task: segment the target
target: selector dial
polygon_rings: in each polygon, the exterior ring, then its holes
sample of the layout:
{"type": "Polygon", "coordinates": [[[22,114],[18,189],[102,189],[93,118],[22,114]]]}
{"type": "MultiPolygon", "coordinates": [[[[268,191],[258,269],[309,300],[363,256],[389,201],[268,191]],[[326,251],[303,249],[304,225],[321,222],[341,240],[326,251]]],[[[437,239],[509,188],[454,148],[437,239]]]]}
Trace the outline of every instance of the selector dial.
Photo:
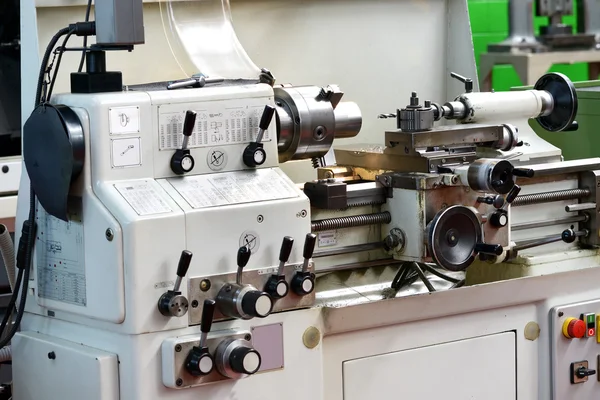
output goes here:
{"type": "Polygon", "coordinates": [[[268,316],[271,312],[273,307],[273,302],[270,296],[266,292],[262,292],[257,290],[251,290],[242,295],[242,309],[244,313],[253,317],[264,318],[268,316]]]}
{"type": "Polygon", "coordinates": [[[261,366],[262,359],[258,351],[252,347],[252,345],[248,340],[230,338],[223,341],[217,346],[215,358],[216,362],[216,367],[219,373],[224,376],[231,379],[241,379],[258,372],[261,366]]]}

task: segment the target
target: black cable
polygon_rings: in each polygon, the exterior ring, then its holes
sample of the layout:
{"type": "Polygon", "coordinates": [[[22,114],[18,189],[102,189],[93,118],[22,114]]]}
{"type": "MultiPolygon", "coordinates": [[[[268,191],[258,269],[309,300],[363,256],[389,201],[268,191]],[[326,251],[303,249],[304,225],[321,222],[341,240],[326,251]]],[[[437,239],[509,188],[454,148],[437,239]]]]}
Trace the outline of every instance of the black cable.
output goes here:
{"type": "Polygon", "coordinates": [[[434,275],[442,279],[452,283],[456,283],[460,282],[460,279],[457,279],[444,274],[440,272],[430,265],[424,264],[423,266],[425,270],[434,275]]]}
{"type": "MultiPolygon", "coordinates": [[[[85,59],[86,55],[86,51],[88,39],[88,35],[85,35],[83,41],[83,49],[80,62],[78,69],[78,72],[82,72],[85,59]]],[[[88,0],[86,11],[85,20],[85,22],[89,22],[91,11],[92,0],[88,0]]]]}
{"type": "Polygon", "coordinates": [[[58,53],[58,58],[56,63],[48,92],[46,96],[46,101],[50,101],[54,87],[57,77],[63,54],[67,44],[70,38],[73,34],[73,30],[70,30],[63,41],[62,46],[56,50],[58,53]]]}
{"type": "Polygon", "coordinates": [[[44,80],[44,78],[48,62],[52,52],[58,41],[61,37],[69,33],[70,29],[68,28],[64,28],[57,32],[50,41],[45,51],[40,68],[38,80],[38,84],[36,94],[35,102],[36,106],[41,103],[42,99],[42,91],[44,80]]]}

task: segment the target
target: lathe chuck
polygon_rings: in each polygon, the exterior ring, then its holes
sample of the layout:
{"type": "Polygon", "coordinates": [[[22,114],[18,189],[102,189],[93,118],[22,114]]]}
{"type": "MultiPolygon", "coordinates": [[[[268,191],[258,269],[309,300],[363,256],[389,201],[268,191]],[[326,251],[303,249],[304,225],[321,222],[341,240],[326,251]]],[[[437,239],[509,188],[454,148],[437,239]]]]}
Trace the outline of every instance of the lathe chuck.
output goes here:
{"type": "Polygon", "coordinates": [[[483,240],[483,231],[481,223],[475,210],[465,206],[456,205],[447,208],[437,213],[433,220],[428,224],[427,231],[427,244],[429,253],[433,259],[439,266],[451,271],[460,271],[464,270],[474,261],[476,254],[475,246],[483,240]]]}

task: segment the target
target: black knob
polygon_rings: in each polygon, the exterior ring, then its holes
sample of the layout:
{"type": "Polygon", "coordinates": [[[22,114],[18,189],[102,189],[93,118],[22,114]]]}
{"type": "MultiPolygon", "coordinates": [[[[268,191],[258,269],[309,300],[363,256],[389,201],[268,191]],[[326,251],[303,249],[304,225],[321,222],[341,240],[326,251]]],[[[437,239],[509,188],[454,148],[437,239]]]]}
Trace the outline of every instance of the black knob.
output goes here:
{"type": "Polygon", "coordinates": [[[260,369],[261,363],[261,357],[259,353],[254,349],[244,346],[239,347],[231,351],[229,358],[229,363],[232,370],[238,373],[243,374],[250,375],[256,373],[260,369]]]}
{"type": "Polygon", "coordinates": [[[186,275],[190,265],[193,254],[190,251],[184,250],[181,255],[179,261],[177,271],[177,276],[181,277],[182,279],[186,275]]]}
{"type": "Polygon", "coordinates": [[[497,245],[482,243],[477,243],[475,246],[475,252],[477,253],[481,253],[499,256],[500,255],[501,255],[503,251],[503,247],[501,245],[497,245]]]}
{"type": "Polygon", "coordinates": [[[312,257],[316,243],[317,236],[312,233],[310,233],[306,235],[305,244],[304,242],[303,256],[305,259],[309,259],[312,257]]]}
{"type": "Polygon", "coordinates": [[[195,125],[197,115],[195,111],[188,110],[185,117],[183,129],[183,135],[188,137],[191,136],[195,125]]]}
{"type": "Polygon", "coordinates": [[[285,236],[283,239],[280,251],[279,260],[279,261],[284,263],[287,262],[290,256],[292,249],[294,241],[293,237],[285,236]]]}
{"type": "Polygon", "coordinates": [[[293,291],[299,296],[304,296],[309,294],[313,292],[315,284],[315,274],[308,272],[297,272],[294,276],[291,282],[291,286],[293,291]]]}
{"type": "Polygon", "coordinates": [[[505,201],[510,204],[511,203],[513,202],[520,192],[521,191],[521,187],[517,185],[514,185],[512,189],[510,191],[506,196],[505,201]]]}
{"type": "Polygon", "coordinates": [[[573,243],[576,239],[577,236],[574,230],[570,229],[569,229],[562,231],[561,237],[562,241],[563,241],[566,243],[573,243]]]}
{"type": "Polygon", "coordinates": [[[275,112],[275,108],[269,105],[266,105],[263,112],[259,125],[259,128],[263,130],[267,130],[268,129],[272,119],[275,112]]]}
{"type": "Polygon", "coordinates": [[[202,376],[210,374],[214,368],[214,360],[209,352],[208,348],[204,347],[203,348],[194,346],[188,354],[186,359],[185,366],[187,372],[194,376],[202,376]]]}
{"type": "Polygon", "coordinates": [[[204,301],[203,308],[201,318],[201,332],[205,333],[209,333],[211,329],[215,310],[216,306],[216,302],[211,299],[207,299],[204,301]]]}
{"type": "Polygon", "coordinates": [[[507,225],[508,221],[508,215],[506,211],[504,210],[498,210],[491,214],[491,215],[489,219],[490,224],[495,227],[499,228],[504,227],[507,225]]]}
{"type": "Polygon", "coordinates": [[[245,165],[252,168],[262,165],[266,160],[266,152],[263,147],[263,144],[261,143],[252,142],[246,147],[243,153],[243,161],[245,165]]]}
{"type": "Polygon", "coordinates": [[[273,307],[273,302],[271,298],[268,293],[256,290],[251,290],[243,295],[241,304],[242,306],[242,310],[247,314],[253,317],[264,318],[268,316],[271,312],[273,307]]]}
{"type": "Polygon", "coordinates": [[[285,275],[282,276],[278,275],[272,275],[268,280],[264,290],[273,298],[277,299],[285,297],[289,291],[289,286],[285,279],[285,275]]]}
{"type": "Polygon", "coordinates": [[[505,199],[500,195],[494,195],[496,196],[492,196],[478,197],[477,201],[481,203],[492,205],[496,208],[500,208],[504,205],[505,199]]]}
{"type": "Polygon", "coordinates": [[[182,175],[189,172],[194,168],[195,164],[195,160],[191,155],[189,150],[178,149],[172,156],[170,165],[173,172],[178,175],[182,175]]]}
{"type": "Polygon", "coordinates": [[[590,369],[583,367],[579,367],[576,372],[577,377],[581,379],[587,377],[591,376],[596,374],[596,371],[592,369],[590,369]]]}
{"type": "Polygon", "coordinates": [[[237,264],[239,268],[243,268],[246,266],[249,261],[251,253],[251,251],[247,246],[243,246],[239,248],[237,256],[237,264]]]}
{"type": "Polygon", "coordinates": [[[535,172],[533,169],[519,168],[515,168],[512,172],[514,176],[520,177],[533,178],[535,174],[535,172]]]}

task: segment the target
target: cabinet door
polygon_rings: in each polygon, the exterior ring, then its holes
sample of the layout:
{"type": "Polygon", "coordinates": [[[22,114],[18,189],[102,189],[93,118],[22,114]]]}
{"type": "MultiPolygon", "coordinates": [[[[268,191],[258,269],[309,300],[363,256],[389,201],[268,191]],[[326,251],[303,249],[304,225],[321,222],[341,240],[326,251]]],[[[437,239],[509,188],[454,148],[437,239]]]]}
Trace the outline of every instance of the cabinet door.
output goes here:
{"type": "Polygon", "coordinates": [[[400,399],[449,400],[516,400],[516,340],[514,331],[413,349],[347,361],[343,363],[344,400],[400,399]]]}

